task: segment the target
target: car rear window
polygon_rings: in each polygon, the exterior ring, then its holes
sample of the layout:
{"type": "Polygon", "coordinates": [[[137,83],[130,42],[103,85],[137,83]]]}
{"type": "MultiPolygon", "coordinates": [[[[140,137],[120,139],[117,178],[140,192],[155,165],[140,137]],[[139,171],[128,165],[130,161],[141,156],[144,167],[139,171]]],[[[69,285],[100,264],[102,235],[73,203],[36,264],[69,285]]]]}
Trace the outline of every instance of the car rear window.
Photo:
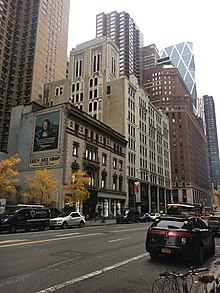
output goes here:
{"type": "Polygon", "coordinates": [[[164,228],[169,229],[191,229],[191,223],[187,220],[178,220],[180,221],[175,220],[171,220],[167,219],[168,220],[163,220],[159,219],[161,220],[156,220],[152,225],[152,227],[164,228]]]}

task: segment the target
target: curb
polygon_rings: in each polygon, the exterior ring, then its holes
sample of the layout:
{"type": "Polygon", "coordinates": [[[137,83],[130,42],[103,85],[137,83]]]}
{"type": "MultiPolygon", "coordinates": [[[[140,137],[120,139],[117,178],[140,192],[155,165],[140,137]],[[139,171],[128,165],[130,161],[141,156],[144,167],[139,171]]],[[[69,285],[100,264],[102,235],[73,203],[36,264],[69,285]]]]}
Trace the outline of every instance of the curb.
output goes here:
{"type": "Polygon", "coordinates": [[[116,224],[116,221],[114,220],[106,220],[105,222],[95,221],[86,221],[85,226],[86,227],[96,226],[100,226],[111,225],[116,224]]]}

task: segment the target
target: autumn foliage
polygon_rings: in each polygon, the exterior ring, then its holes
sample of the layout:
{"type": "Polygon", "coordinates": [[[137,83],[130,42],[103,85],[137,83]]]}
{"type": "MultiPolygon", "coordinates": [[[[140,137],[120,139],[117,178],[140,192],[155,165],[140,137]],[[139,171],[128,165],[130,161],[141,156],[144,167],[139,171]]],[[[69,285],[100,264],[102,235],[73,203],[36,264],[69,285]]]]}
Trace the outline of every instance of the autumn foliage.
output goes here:
{"type": "Polygon", "coordinates": [[[36,170],[33,175],[26,177],[27,189],[27,190],[23,195],[30,201],[28,202],[34,201],[40,204],[48,206],[48,205],[52,205],[56,202],[56,198],[53,196],[54,194],[57,190],[58,185],[58,181],[54,178],[54,174],[53,171],[45,169],[46,170],[36,170]]]}
{"type": "Polygon", "coordinates": [[[82,203],[88,198],[90,193],[89,192],[86,187],[86,185],[90,182],[90,178],[88,177],[86,172],[78,170],[79,171],[75,171],[72,175],[71,182],[72,183],[64,185],[63,188],[64,189],[66,193],[64,197],[66,202],[67,202],[70,204],[80,203],[79,204],[80,208],[82,208],[82,203]]]}
{"type": "Polygon", "coordinates": [[[14,185],[15,183],[19,182],[18,178],[15,178],[18,176],[18,172],[16,167],[19,162],[21,161],[17,154],[11,157],[11,158],[3,160],[0,163],[0,193],[1,191],[12,192],[16,192],[16,189],[14,185]]]}

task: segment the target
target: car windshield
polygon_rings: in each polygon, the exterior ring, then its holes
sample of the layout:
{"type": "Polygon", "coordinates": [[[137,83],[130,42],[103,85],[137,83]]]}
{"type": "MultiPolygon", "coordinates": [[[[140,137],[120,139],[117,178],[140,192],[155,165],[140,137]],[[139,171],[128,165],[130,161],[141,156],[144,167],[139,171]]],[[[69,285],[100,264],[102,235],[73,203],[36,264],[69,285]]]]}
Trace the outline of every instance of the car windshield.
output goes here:
{"type": "Polygon", "coordinates": [[[60,217],[65,217],[69,215],[71,213],[67,212],[62,212],[62,213],[57,216],[60,217]]]}
{"type": "Polygon", "coordinates": [[[152,227],[164,228],[169,229],[190,229],[191,226],[188,220],[178,220],[180,221],[175,220],[171,220],[167,219],[168,220],[161,220],[155,221],[152,225],[152,227]]]}

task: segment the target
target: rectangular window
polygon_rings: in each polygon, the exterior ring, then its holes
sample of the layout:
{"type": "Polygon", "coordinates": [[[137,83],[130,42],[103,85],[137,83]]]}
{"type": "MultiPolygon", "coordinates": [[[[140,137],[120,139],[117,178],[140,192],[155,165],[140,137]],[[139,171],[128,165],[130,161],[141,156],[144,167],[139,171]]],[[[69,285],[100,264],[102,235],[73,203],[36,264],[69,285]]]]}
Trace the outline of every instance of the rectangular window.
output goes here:
{"type": "Polygon", "coordinates": [[[107,161],[107,154],[103,153],[102,156],[102,164],[105,165],[106,165],[107,161]]]}
{"type": "Polygon", "coordinates": [[[78,153],[79,143],[75,142],[73,142],[73,146],[72,153],[73,156],[78,156],[78,153]]]}
{"type": "Polygon", "coordinates": [[[107,95],[110,95],[111,93],[111,86],[109,86],[111,85],[107,86],[107,95]]]}

